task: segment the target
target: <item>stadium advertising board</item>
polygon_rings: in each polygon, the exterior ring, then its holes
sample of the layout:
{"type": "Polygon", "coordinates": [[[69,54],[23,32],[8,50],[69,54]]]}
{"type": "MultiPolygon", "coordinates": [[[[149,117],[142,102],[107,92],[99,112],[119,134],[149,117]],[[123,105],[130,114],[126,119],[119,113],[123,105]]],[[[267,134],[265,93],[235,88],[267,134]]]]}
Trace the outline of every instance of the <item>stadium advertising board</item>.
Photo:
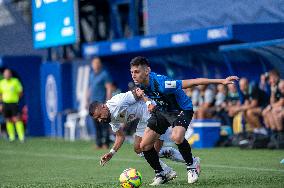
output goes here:
{"type": "Polygon", "coordinates": [[[232,37],[232,30],[230,26],[221,26],[219,27],[205,28],[201,29],[193,30],[185,32],[174,33],[162,34],[153,36],[135,37],[128,39],[123,39],[112,41],[111,42],[107,41],[91,43],[87,43],[83,45],[83,53],[84,57],[97,55],[98,56],[105,56],[109,55],[126,53],[135,52],[139,52],[148,50],[163,49],[184,46],[189,46],[202,44],[206,44],[216,42],[229,41],[232,37]]]}

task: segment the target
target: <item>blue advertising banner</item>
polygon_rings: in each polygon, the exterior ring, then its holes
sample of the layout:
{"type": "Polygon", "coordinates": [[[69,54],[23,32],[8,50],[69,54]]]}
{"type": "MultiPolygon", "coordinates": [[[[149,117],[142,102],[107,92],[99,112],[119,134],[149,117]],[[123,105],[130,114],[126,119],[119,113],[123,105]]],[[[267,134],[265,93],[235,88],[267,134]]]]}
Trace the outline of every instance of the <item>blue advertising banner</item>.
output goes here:
{"type": "Polygon", "coordinates": [[[115,40],[111,42],[100,42],[84,44],[83,47],[83,56],[105,56],[109,55],[122,54],[134,52],[142,52],[152,50],[171,48],[176,47],[197,45],[228,41],[232,39],[232,26],[222,26],[220,27],[216,27],[208,28],[193,30],[185,32],[164,34],[154,36],[140,37],[134,37],[130,39],[115,40]]]}
{"type": "Polygon", "coordinates": [[[70,80],[71,76],[71,64],[63,64],[52,62],[46,63],[41,66],[41,99],[42,103],[41,105],[43,113],[44,127],[44,131],[46,136],[53,136],[62,137],[64,132],[63,127],[63,119],[59,116],[64,110],[72,107],[72,97],[67,93],[70,93],[72,85],[70,80]]]}
{"type": "Polygon", "coordinates": [[[114,40],[110,42],[107,41],[103,42],[87,43],[83,45],[83,54],[85,57],[96,56],[107,57],[105,56],[119,55],[123,54],[126,55],[132,53],[145,53],[157,51],[163,51],[169,49],[173,49],[179,47],[194,47],[202,45],[205,46],[213,45],[217,46],[223,43],[233,43],[250,42],[283,38],[284,36],[284,23],[265,23],[263,24],[247,24],[233,25],[221,26],[198,29],[191,30],[183,32],[162,34],[150,36],[138,37],[134,37],[130,39],[126,39],[114,40]]]}
{"type": "Polygon", "coordinates": [[[33,39],[35,48],[43,48],[61,45],[67,44],[71,44],[76,42],[78,38],[77,19],[76,11],[77,7],[77,0],[32,0],[32,19],[33,39]]]}

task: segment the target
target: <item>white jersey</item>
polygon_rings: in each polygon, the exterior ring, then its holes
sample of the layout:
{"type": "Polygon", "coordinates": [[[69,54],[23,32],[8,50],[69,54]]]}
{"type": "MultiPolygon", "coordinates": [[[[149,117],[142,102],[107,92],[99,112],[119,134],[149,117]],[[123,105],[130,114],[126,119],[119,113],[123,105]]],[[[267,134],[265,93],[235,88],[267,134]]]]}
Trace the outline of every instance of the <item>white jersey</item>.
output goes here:
{"type": "Polygon", "coordinates": [[[149,119],[150,115],[150,113],[148,112],[146,104],[142,101],[137,101],[134,97],[131,91],[129,91],[125,93],[121,93],[116,95],[106,102],[106,104],[111,114],[111,120],[110,124],[113,131],[116,132],[119,130],[121,123],[126,123],[138,118],[140,119],[136,129],[136,135],[142,137],[147,124],[147,120],[149,119]]]}

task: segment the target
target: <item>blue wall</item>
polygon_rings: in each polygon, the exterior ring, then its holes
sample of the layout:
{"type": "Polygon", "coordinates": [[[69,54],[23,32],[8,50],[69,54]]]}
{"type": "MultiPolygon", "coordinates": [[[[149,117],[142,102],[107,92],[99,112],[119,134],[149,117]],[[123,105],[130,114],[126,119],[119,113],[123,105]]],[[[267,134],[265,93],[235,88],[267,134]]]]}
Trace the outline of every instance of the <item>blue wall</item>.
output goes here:
{"type": "Polygon", "coordinates": [[[41,61],[42,61],[40,57],[32,56],[3,56],[1,62],[1,68],[8,68],[12,70],[19,78],[22,83],[23,87],[24,96],[21,100],[21,105],[26,104],[28,108],[28,115],[27,134],[34,136],[43,136],[44,132],[42,116],[40,103],[40,71],[41,61]]]}

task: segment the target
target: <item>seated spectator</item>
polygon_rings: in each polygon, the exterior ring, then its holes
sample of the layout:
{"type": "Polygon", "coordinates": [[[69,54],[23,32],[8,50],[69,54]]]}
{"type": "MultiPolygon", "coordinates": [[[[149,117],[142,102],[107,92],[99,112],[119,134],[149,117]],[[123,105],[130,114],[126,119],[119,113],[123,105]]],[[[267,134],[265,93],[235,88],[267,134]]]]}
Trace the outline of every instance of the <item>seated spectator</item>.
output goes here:
{"type": "MultiPolygon", "coordinates": [[[[221,124],[224,125],[231,125],[231,122],[227,112],[227,105],[226,101],[227,95],[227,87],[224,85],[220,84],[218,85],[217,86],[217,93],[215,99],[215,113],[217,118],[221,120],[221,124]]],[[[232,85],[234,84],[229,84],[232,85]]]]}
{"type": "Polygon", "coordinates": [[[226,99],[226,103],[228,114],[230,117],[234,117],[236,115],[236,111],[235,108],[239,107],[241,105],[240,102],[239,94],[237,90],[237,88],[235,84],[232,84],[228,85],[228,93],[226,99]]]}
{"type": "Polygon", "coordinates": [[[276,101],[272,107],[272,113],[275,120],[275,127],[278,133],[279,132],[283,132],[284,128],[284,121],[283,123],[284,115],[284,80],[281,80],[278,85],[280,96],[279,95],[279,100],[277,102],[276,101]]]}
{"type": "Polygon", "coordinates": [[[269,77],[269,73],[265,72],[267,73],[261,74],[259,84],[259,89],[263,91],[269,95],[269,85],[268,81],[269,77]]]}
{"type": "Polygon", "coordinates": [[[249,87],[249,84],[247,79],[245,78],[241,78],[239,83],[241,92],[244,98],[244,103],[238,106],[231,108],[231,114],[233,115],[243,111],[245,120],[247,122],[254,133],[263,134],[267,134],[267,132],[263,127],[261,123],[261,119],[262,111],[267,104],[268,104],[268,100],[265,93],[257,87],[253,87],[253,88],[249,87]]]}
{"type": "Polygon", "coordinates": [[[273,78],[271,78],[271,84],[272,88],[271,90],[270,105],[269,105],[265,108],[263,112],[263,116],[266,127],[270,129],[272,132],[273,133],[283,132],[283,124],[284,104],[284,80],[279,81],[279,83],[274,86],[275,82],[277,79],[273,78]]]}
{"type": "Polygon", "coordinates": [[[195,89],[192,94],[193,105],[196,107],[197,107],[196,112],[196,118],[199,119],[205,119],[212,118],[212,107],[214,107],[215,97],[213,90],[211,89],[206,85],[201,85],[197,87],[199,89],[195,89]]]}
{"type": "Polygon", "coordinates": [[[227,90],[226,86],[222,84],[218,84],[217,87],[217,93],[215,99],[215,106],[220,107],[223,105],[224,105],[225,100],[227,95],[227,90]]]}
{"type": "Polygon", "coordinates": [[[279,149],[284,148],[284,80],[280,80],[276,87],[273,87],[275,82],[277,80],[276,78],[273,82],[273,77],[272,75],[271,86],[271,92],[270,103],[267,107],[263,112],[263,116],[265,121],[266,127],[270,129],[271,130],[271,134],[270,141],[268,144],[268,148],[273,149],[279,149]]]}

